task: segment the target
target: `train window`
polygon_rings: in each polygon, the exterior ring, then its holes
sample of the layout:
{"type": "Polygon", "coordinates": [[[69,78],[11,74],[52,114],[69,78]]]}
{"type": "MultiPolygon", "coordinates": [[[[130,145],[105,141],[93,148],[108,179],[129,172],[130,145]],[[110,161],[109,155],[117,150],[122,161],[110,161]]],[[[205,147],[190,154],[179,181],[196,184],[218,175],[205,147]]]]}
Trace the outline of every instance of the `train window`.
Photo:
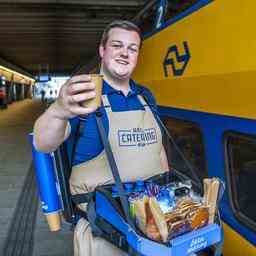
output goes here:
{"type": "MultiPolygon", "coordinates": [[[[203,138],[202,133],[198,125],[194,123],[186,121],[175,119],[168,117],[164,117],[163,120],[170,133],[178,147],[188,161],[190,165],[196,173],[201,180],[208,176],[207,171],[204,151],[203,138]]],[[[164,144],[167,151],[169,165],[187,175],[192,179],[194,179],[189,168],[176,149],[172,142],[169,142],[165,136],[164,140],[164,144]]]]}
{"type": "Polygon", "coordinates": [[[164,9],[159,10],[159,4],[160,3],[156,2],[144,13],[141,16],[138,24],[141,30],[144,35],[155,30],[157,25],[156,24],[156,20],[158,13],[159,15],[158,11],[160,11],[164,18],[163,17],[163,22],[165,22],[173,18],[174,18],[189,8],[196,4],[200,0],[167,0],[166,4],[166,8],[165,6],[164,9]]]}
{"type": "Polygon", "coordinates": [[[138,24],[141,30],[142,34],[145,34],[153,31],[154,29],[155,22],[157,9],[157,3],[155,3],[151,8],[144,13],[140,19],[139,24],[138,24]]]}
{"type": "Polygon", "coordinates": [[[192,6],[200,0],[168,0],[167,13],[166,11],[165,19],[166,21],[172,18],[173,18],[181,13],[187,9],[192,6]]]}
{"type": "Polygon", "coordinates": [[[256,197],[255,193],[256,175],[256,138],[251,136],[244,135],[232,133],[226,134],[226,136],[227,166],[227,175],[230,189],[229,192],[231,200],[233,210],[238,219],[250,228],[256,230],[256,197]]]}

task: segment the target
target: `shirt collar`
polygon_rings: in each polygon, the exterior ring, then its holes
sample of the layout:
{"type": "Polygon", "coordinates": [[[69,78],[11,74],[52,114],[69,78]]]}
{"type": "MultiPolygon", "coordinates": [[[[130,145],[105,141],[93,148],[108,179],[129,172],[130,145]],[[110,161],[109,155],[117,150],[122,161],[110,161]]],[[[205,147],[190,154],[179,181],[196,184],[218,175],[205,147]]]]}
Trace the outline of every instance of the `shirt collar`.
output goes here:
{"type": "MultiPolygon", "coordinates": [[[[136,82],[131,79],[130,80],[129,82],[130,86],[130,90],[128,94],[128,96],[136,94],[135,95],[142,93],[141,92],[141,88],[138,86],[137,86],[136,82]]],[[[104,80],[103,83],[103,94],[107,94],[108,95],[112,94],[117,93],[120,91],[118,90],[113,88],[109,83],[104,80]]]]}

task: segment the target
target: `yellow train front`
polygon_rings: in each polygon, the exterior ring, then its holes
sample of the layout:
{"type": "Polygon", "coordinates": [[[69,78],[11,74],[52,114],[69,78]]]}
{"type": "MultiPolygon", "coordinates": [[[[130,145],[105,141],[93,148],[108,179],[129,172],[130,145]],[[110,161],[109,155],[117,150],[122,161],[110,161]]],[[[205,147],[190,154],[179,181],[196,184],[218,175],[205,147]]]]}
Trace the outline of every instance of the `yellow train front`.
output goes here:
{"type": "MultiPolygon", "coordinates": [[[[168,19],[165,15],[165,22],[159,23],[158,28],[147,34],[143,44],[138,67],[134,75],[134,79],[150,88],[156,97],[159,107],[159,112],[181,149],[201,178],[208,176],[219,176],[226,184],[226,190],[220,206],[221,216],[224,223],[224,248],[223,255],[234,256],[244,255],[249,256],[256,255],[256,192],[256,112],[255,101],[256,89],[255,85],[256,77],[256,63],[254,54],[256,50],[256,35],[254,31],[256,2],[248,0],[241,1],[221,0],[198,0],[173,19],[168,19]]],[[[188,172],[172,146],[168,146],[171,165],[180,170],[188,172]]]]}

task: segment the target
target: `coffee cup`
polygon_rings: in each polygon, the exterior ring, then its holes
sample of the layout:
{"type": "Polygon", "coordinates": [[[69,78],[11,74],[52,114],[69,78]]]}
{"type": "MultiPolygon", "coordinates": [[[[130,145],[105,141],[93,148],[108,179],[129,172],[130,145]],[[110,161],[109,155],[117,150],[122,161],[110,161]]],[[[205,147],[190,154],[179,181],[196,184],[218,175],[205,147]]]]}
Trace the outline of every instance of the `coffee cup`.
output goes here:
{"type": "Polygon", "coordinates": [[[91,108],[96,108],[100,107],[101,103],[102,88],[103,84],[103,75],[97,74],[90,74],[91,78],[91,81],[95,84],[95,88],[96,96],[94,98],[86,100],[80,104],[84,107],[91,108]]]}

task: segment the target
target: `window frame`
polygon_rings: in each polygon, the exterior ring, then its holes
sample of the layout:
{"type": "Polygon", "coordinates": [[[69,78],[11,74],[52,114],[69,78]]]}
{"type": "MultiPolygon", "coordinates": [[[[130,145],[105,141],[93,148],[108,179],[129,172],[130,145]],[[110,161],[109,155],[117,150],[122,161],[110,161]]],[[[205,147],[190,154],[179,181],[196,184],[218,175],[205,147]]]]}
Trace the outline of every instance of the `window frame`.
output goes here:
{"type": "MultiPolygon", "coordinates": [[[[203,154],[202,158],[204,163],[204,166],[205,174],[207,174],[206,177],[208,177],[208,167],[206,155],[205,144],[204,135],[203,130],[200,124],[196,122],[189,120],[179,118],[170,116],[166,114],[160,116],[164,124],[168,131],[169,131],[167,126],[165,122],[166,119],[171,119],[176,122],[181,122],[186,125],[187,124],[195,127],[199,130],[201,139],[202,139],[202,150],[203,154]]],[[[192,181],[192,183],[196,184],[196,180],[190,178],[192,177],[188,176],[187,175],[187,174],[182,172],[182,170],[178,170],[176,171],[181,172],[182,175],[189,177],[192,181]]],[[[201,182],[201,187],[203,184],[203,179],[200,179],[201,175],[197,175],[199,179],[201,182]]],[[[188,159],[189,163],[191,162],[188,159]]],[[[198,169],[197,167],[196,171],[198,169]]],[[[173,138],[172,134],[171,135],[173,138]]],[[[172,167],[171,165],[170,167],[172,167]]],[[[171,142],[170,143],[171,145],[171,142]]],[[[179,148],[180,150],[180,147],[179,148]]],[[[169,160],[168,161],[169,163],[169,160]]]]}
{"type": "Polygon", "coordinates": [[[255,140],[255,146],[256,144],[256,135],[248,134],[229,130],[231,131],[226,131],[223,136],[224,152],[225,173],[227,184],[226,188],[227,188],[228,199],[229,199],[231,209],[234,215],[238,222],[242,224],[254,232],[256,232],[256,221],[254,221],[247,216],[242,212],[239,209],[239,204],[237,198],[238,193],[237,192],[237,187],[234,180],[234,175],[231,174],[234,173],[233,164],[233,159],[231,155],[233,153],[227,148],[229,147],[228,143],[230,138],[234,138],[239,139],[239,138],[249,140],[247,139],[251,139],[255,140]]]}

